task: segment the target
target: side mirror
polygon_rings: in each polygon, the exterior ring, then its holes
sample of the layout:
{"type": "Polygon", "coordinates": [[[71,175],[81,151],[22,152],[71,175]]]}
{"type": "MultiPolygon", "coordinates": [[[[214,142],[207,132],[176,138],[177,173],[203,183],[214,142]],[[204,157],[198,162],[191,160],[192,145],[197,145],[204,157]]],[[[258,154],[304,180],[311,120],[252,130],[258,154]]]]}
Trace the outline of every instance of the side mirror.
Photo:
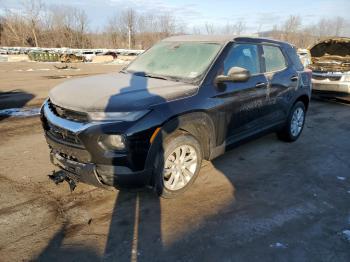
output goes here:
{"type": "Polygon", "coordinates": [[[229,71],[227,76],[225,75],[218,75],[215,80],[215,83],[218,84],[224,82],[246,82],[250,77],[251,76],[249,70],[239,67],[231,67],[229,71]]]}

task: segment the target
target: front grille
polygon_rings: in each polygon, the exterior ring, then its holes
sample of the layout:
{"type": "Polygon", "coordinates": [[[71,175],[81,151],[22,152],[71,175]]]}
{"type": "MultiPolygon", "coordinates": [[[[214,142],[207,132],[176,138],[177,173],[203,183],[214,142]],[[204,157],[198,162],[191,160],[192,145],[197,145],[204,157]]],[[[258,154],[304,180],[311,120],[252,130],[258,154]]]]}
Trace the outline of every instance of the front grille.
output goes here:
{"type": "Polygon", "coordinates": [[[82,144],[79,139],[74,133],[70,131],[59,127],[54,125],[48,121],[47,122],[47,130],[46,130],[49,136],[51,136],[56,139],[63,142],[64,143],[68,143],[76,145],[82,145],[82,144]]]}
{"type": "Polygon", "coordinates": [[[82,112],[75,111],[63,108],[54,104],[49,100],[48,103],[48,105],[50,109],[55,115],[60,117],[71,121],[85,123],[83,122],[88,122],[88,116],[86,113],[82,112]]]}
{"type": "Polygon", "coordinates": [[[331,81],[338,81],[343,77],[340,75],[333,75],[325,73],[324,74],[320,73],[314,73],[312,76],[313,79],[318,80],[325,80],[329,79],[331,81]]]}
{"type": "Polygon", "coordinates": [[[47,135],[46,140],[53,154],[58,154],[66,159],[82,163],[86,163],[91,162],[91,156],[89,152],[85,149],[83,148],[79,148],[74,146],[68,145],[64,143],[60,143],[57,139],[52,138],[51,136],[47,135]]]}

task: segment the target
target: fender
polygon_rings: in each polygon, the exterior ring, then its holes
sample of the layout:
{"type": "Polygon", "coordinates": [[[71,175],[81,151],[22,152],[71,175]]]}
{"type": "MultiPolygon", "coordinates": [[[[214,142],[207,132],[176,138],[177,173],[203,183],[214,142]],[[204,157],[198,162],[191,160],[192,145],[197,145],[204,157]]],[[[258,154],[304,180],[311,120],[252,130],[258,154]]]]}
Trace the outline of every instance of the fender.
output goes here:
{"type": "Polygon", "coordinates": [[[177,116],[165,122],[156,136],[149,150],[146,163],[154,164],[154,160],[157,153],[162,150],[163,146],[163,142],[165,138],[169,136],[177,130],[181,130],[190,134],[196,138],[200,144],[202,148],[203,152],[203,158],[208,160],[210,156],[211,151],[215,146],[215,129],[213,121],[209,115],[205,112],[199,111],[201,112],[192,112],[177,116]]]}

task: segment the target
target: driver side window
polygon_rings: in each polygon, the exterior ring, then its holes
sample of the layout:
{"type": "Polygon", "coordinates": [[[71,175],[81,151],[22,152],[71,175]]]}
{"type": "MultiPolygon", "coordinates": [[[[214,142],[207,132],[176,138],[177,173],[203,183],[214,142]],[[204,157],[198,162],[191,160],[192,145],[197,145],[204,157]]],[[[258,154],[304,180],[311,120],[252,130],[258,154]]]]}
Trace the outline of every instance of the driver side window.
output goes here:
{"type": "Polygon", "coordinates": [[[249,70],[252,75],[261,73],[260,72],[260,66],[258,53],[258,49],[257,45],[251,44],[234,44],[224,62],[224,72],[226,76],[231,67],[241,67],[246,69],[249,70]]]}

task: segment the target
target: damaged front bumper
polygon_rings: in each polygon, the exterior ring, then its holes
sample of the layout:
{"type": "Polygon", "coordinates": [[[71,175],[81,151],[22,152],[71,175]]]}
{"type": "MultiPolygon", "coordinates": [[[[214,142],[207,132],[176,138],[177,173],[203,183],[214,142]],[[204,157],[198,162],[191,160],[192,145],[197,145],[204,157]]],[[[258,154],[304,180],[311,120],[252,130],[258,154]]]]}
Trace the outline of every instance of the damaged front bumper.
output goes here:
{"type": "Polygon", "coordinates": [[[70,160],[63,157],[57,153],[51,152],[50,159],[53,164],[57,166],[61,169],[59,172],[55,172],[49,177],[54,180],[57,184],[66,180],[70,186],[71,190],[73,190],[78,182],[82,182],[88,184],[99,187],[106,187],[99,178],[96,172],[95,165],[89,163],[85,164],[70,160]]]}
{"type": "Polygon", "coordinates": [[[88,184],[98,187],[105,187],[112,186],[119,189],[136,188],[144,187],[149,185],[152,171],[146,168],[135,169],[140,171],[136,171],[128,166],[128,160],[132,158],[127,153],[118,153],[115,157],[111,158],[107,152],[103,152],[96,158],[97,146],[91,146],[94,141],[94,130],[101,128],[96,123],[92,124],[75,122],[67,120],[55,115],[49,107],[48,103],[45,103],[42,109],[41,118],[45,132],[45,137],[51,151],[50,156],[51,161],[55,166],[59,167],[60,171],[55,172],[50,176],[56,184],[67,180],[73,190],[78,182],[82,182],[88,184]],[[90,143],[88,147],[81,141],[78,134],[82,132],[86,133],[85,142],[90,143]],[[91,132],[87,129],[91,128],[91,132]]]}
{"type": "Polygon", "coordinates": [[[60,171],[51,175],[50,177],[56,184],[65,181],[67,181],[73,191],[77,182],[82,182],[93,186],[105,188],[111,186],[120,189],[139,188],[147,186],[152,172],[151,170],[145,170],[137,172],[132,172],[129,168],[121,166],[98,165],[90,163],[82,163],[64,158],[58,153],[52,150],[50,157],[51,162],[56,166],[60,168],[60,171]]]}

